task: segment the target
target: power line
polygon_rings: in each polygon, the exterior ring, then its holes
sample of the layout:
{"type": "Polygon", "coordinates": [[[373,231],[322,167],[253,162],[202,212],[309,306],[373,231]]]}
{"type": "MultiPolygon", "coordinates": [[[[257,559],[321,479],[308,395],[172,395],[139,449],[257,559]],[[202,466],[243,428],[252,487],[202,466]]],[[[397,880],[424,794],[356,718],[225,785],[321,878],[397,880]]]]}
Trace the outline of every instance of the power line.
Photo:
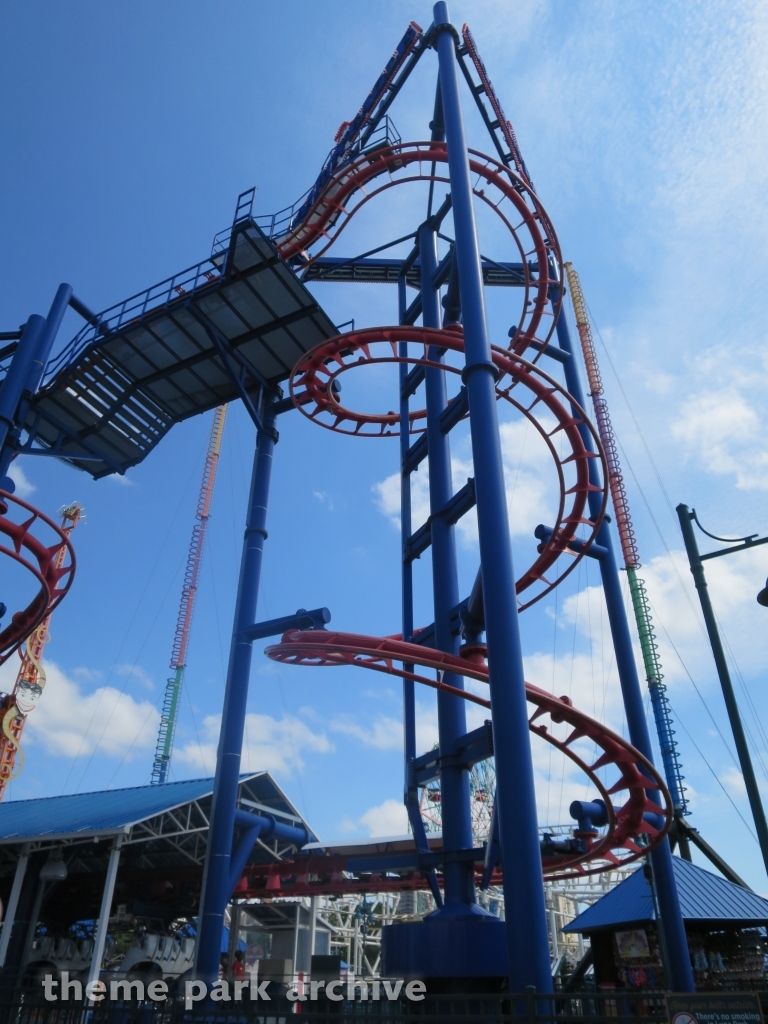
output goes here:
{"type": "MultiPolygon", "coordinates": [[[[595,329],[612,371],[654,472],[658,484],[663,494],[670,513],[674,516],[674,509],[650,449],[609,352],[596,325],[595,329]]],[[[707,638],[706,630],[677,567],[663,533],[631,463],[624,449],[617,439],[623,459],[627,464],[675,572],[703,636],[707,638]]],[[[759,715],[750,695],[730,644],[721,624],[720,629],[748,705],[761,737],[768,748],[768,740],[759,715]]],[[[768,782],[768,771],[758,746],[745,720],[744,725],[764,775],[768,782]]],[[[697,688],[697,692],[712,718],[706,703],[697,688]]],[[[718,727],[718,732],[725,743],[724,738],[718,727]]],[[[668,640],[670,634],[665,630],[668,640]]],[[[590,310],[590,319],[594,320],[590,310]]],[[[686,667],[686,672],[693,681],[686,667]]]]}
{"type": "Polygon", "coordinates": [[[715,779],[753,839],[758,842],[757,837],[744,817],[714,770],[680,717],[676,709],[674,713],[677,720],[715,779]]]}

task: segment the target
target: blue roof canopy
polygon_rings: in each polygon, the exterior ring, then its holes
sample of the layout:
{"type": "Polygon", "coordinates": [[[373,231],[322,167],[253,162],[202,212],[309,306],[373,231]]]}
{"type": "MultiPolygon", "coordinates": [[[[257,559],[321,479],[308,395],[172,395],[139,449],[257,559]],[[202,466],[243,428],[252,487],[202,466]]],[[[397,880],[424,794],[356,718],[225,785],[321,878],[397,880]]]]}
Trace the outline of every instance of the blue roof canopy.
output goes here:
{"type": "MultiPolygon", "coordinates": [[[[725,879],[676,856],[672,858],[682,914],[685,922],[704,924],[734,924],[757,927],[768,924],[768,900],[725,879]]],[[[649,884],[640,868],[563,928],[563,932],[588,932],[627,927],[655,920],[655,913],[649,884]]]]}
{"type": "MultiPolygon", "coordinates": [[[[138,823],[195,801],[212,797],[214,778],[203,778],[153,785],[3,802],[0,806],[0,845],[15,844],[34,839],[51,840],[92,836],[107,836],[125,832],[138,823]]],[[[297,811],[265,771],[240,776],[240,798],[249,807],[265,810],[298,825],[303,823],[297,811]]]]}

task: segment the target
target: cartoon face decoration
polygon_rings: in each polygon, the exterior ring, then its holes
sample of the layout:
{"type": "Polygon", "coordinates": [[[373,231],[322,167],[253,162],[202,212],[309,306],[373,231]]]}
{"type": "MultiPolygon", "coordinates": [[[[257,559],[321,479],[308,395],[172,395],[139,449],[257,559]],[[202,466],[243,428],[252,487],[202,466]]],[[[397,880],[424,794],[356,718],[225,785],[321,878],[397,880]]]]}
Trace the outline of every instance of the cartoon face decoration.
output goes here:
{"type": "Polygon", "coordinates": [[[43,691],[41,686],[36,683],[30,683],[23,680],[19,685],[15,695],[16,706],[21,714],[26,715],[30,713],[36,707],[41,695],[43,691]]]}

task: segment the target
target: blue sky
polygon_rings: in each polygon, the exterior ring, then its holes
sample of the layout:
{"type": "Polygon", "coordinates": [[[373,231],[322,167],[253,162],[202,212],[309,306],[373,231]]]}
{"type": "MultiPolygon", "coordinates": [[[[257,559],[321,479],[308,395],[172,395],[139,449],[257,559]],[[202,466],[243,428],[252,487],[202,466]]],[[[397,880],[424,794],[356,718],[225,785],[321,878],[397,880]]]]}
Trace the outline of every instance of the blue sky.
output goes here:
{"type": "MultiPolygon", "coordinates": [[[[706,527],[726,536],[768,531],[764,385],[766,357],[762,288],[766,267],[766,12],[763,4],[710,2],[691,5],[525,2],[452,4],[453,22],[468,21],[564,249],[579,271],[597,330],[606,391],[622,449],[635,521],[692,803],[691,820],[755,888],[768,890],[757,846],[739,815],[749,818],[713,667],[697,618],[672,507],[681,500],[696,506],[706,527]]],[[[40,3],[5,8],[1,45],[3,163],[0,172],[0,310],[5,331],[48,307],[58,284],[66,279],[92,308],[101,309],[207,256],[213,234],[229,223],[238,193],[256,183],[259,214],[287,206],[312,183],[340,122],[353,116],[411,17],[426,27],[432,18],[429,4],[266,3],[99,5],[74,1],[63,8],[40,3]]],[[[79,561],[76,583],[52,622],[46,694],[25,732],[26,769],[10,788],[13,799],[147,782],[210,415],[178,426],[128,478],[97,482],[53,460],[26,460],[18,491],[48,513],[75,499],[86,505],[88,520],[74,535],[79,561]]],[[[280,422],[259,618],[326,603],[338,628],[380,635],[399,629],[398,535],[391,497],[397,443],[336,437],[292,412],[280,422]]],[[[389,833],[402,829],[398,685],[360,671],[277,668],[258,652],[250,688],[247,763],[270,770],[324,838],[389,833]]],[[[173,768],[176,778],[202,774],[215,749],[254,432],[241,407],[230,409],[202,577],[173,768]]],[[[527,676],[622,729],[620,699],[595,569],[584,564],[551,599],[526,612],[522,622],[527,676]]],[[[765,714],[766,612],[753,601],[768,572],[767,549],[709,564],[713,598],[738,668],[737,686],[765,790],[768,752],[759,718],[765,714]]],[[[532,558],[532,529],[551,501],[551,471],[521,427],[508,418],[504,429],[517,566],[532,558]]],[[[338,256],[383,242],[420,216],[421,194],[400,189],[365,211],[334,247],[338,256]]],[[[395,289],[317,285],[317,296],[338,324],[354,316],[359,327],[396,321],[395,289]]],[[[434,87],[435,58],[428,54],[391,113],[404,140],[427,138],[434,87]]],[[[585,787],[535,748],[541,821],[562,822],[569,796],[585,787]]],[[[502,342],[519,298],[496,292],[488,300],[493,339],[502,342]]],[[[478,561],[470,520],[458,536],[462,588],[467,589],[478,561]]],[[[482,218],[483,248],[498,259],[513,259],[500,233],[482,218]]],[[[458,432],[453,450],[456,487],[470,474],[466,436],[458,432]]],[[[429,621],[427,556],[417,568],[418,612],[429,621]]],[[[435,740],[433,700],[420,694],[423,745],[435,740]]],[[[395,396],[385,378],[358,387],[390,409],[395,396]]],[[[464,96],[471,145],[490,150],[464,96]]],[[[62,345],[81,325],[70,313],[59,336],[62,345]]]]}

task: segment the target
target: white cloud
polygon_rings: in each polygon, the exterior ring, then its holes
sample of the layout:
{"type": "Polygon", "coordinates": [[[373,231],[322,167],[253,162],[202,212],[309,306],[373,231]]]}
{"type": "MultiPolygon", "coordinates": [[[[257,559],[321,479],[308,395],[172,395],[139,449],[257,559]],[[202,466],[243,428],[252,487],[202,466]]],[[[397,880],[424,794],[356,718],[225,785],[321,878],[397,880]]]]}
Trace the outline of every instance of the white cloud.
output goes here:
{"type": "MultiPolygon", "coordinates": [[[[374,503],[396,528],[400,529],[400,484],[401,478],[399,473],[396,473],[373,485],[374,503]]],[[[430,515],[429,495],[429,479],[427,465],[423,463],[421,468],[411,476],[411,506],[412,526],[415,531],[430,515]]]]}
{"type": "MultiPolygon", "coordinates": [[[[694,678],[715,681],[715,669],[708,640],[701,624],[700,603],[694,587],[686,556],[682,551],[673,551],[671,561],[666,555],[653,559],[639,571],[645,581],[655,622],[666,681],[672,683],[688,677],[678,655],[668,641],[666,631],[670,634],[680,655],[694,678]]],[[[768,658],[768,632],[765,628],[765,611],[756,603],[756,595],[765,583],[765,562],[750,552],[706,561],[705,568],[709,592],[724,636],[735,654],[742,672],[760,671],[768,658]]],[[[707,539],[700,535],[701,542],[707,539]]]]}
{"type": "Polygon", "coordinates": [[[356,832],[358,830],[358,826],[355,822],[348,818],[343,818],[336,826],[337,831],[342,834],[348,834],[356,832]]]}
{"type": "Polygon", "coordinates": [[[313,496],[330,511],[334,511],[335,505],[332,497],[327,492],[321,491],[313,490],[313,496]]]}
{"type": "Polygon", "coordinates": [[[110,475],[106,478],[123,487],[131,487],[135,486],[134,481],[128,478],[126,474],[121,474],[115,473],[110,475]]]}
{"type": "MultiPolygon", "coordinates": [[[[333,746],[323,733],[315,733],[300,719],[289,715],[277,720],[268,715],[250,713],[246,715],[245,736],[242,753],[242,771],[268,771],[278,775],[287,776],[300,772],[306,765],[301,755],[311,753],[325,754],[333,752],[333,746]]],[[[174,760],[192,767],[196,771],[213,774],[215,767],[221,719],[221,715],[210,715],[203,720],[201,731],[201,742],[190,741],[178,747],[174,754],[174,760]]]]}
{"type": "MultiPolygon", "coordinates": [[[[160,717],[151,702],[139,701],[111,686],[100,687],[88,694],[56,664],[46,660],[44,664],[47,682],[38,706],[29,716],[23,741],[39,745],[49,754],[71,758],[89,755],[95,751],[110,757],[122,757],[131,747],[131,753],[141,753],[155,744],[160,717]]],[[[0,685],[9,692],[14,684],[17,662],[13,659],[0,668],[0,685]]]]}
{"type": "MultiPolygon", "coordinates": [[[[355,718],[349,714],[335,717],[328,726],[332,732],[354,737],[367,746],[381,750],[401,751],[403,747],[403,727],[401,719],[390,716],[379,715],[372,721],[366,718],[355,718]]],[[[425,752],[433,748],[439,740],[436,699],[430,699],[426,687],[417,687],[417,692],[423,694],[423,700],[416,699],[416,744],[418,752],[425,752]]],[[[467,701],[466,707],[468,728],[475,728],[490,714],[484,709],[467,701]]],[[[487,696],[487,687],[477,683],[478,690],[482,695],[487,696]]],[[[471,690],[475,685],[472,680],[464,680],[471,690]]]]}
{"type": "Polygon", "coordinates": [[[371,723],[364,725],[348,716],[339,716],[331,721],[329,727],[332,732],[343,734],[357,738],[365,745],[380,750],[401,750],[403,745],[403,726],[400,720],[385,716],[380,716],[371,723]]]}
{"type": "Polygon", "coordinates": [[[538,653],[524,657],[525,677],[528,682],[558,696],[568,696],[579,710],[615,729],[620,729],[624,718],[623,706],[613,658],[604,659],[583,653],[568,653],[553,658],[552,653],[538,653]]]}
{"type": "Polygon", "coordinates": [[[409,831],[407,813],[402,800],[386,799],[383,803],[368,810],[360,817],[360,823],[368,830],[370,837],[378,837],[406,835],[409,831]]]}
{"type": "Polygon", "coordinates": [[[704,392],[691,396],[682,404],[680,417],[670,425],[672,436],[683,443],[688,452],[697,458],[701,466],[711,473],[734,475],[736,487],[743,490],[768,490],[768,448],[762,442],[766,432],[760,416],[743,394],[731,387],[717,392],[704,392]]]}
{"type": "Polygon", "coordinates": [[[730,765],[720,777],[720,780],[732,796],[742,796],[746,795],[746,787],[742,774],[735,766],[730,765]]]}
{"type": "Polygon", "coordinates": [[[103,673],[98,670],[94,670],[84,666],[80,666],[72,670],[72,673],[76,678],[85,682],[97,682],[103,678],[103,673]]]}
{"type": "Polygon", "coordinates": [[[122,676],[137,680],[146,690],[153,690],[155,687],[153,680],[145,670],[139,666],[134,664],[122,664],[117,666],[116,672],[122,676]]]}
{"type": "Polygon", "coordinates": [[[8,474],[14,482],[16,488],[15,492],[19,497],[23,499],[28,497],[35,492],[36,487],[28,478],[24,472],[23,468],[19,465],[18,460],[14,460],[11,464],[8,470],[8,474]]]}

